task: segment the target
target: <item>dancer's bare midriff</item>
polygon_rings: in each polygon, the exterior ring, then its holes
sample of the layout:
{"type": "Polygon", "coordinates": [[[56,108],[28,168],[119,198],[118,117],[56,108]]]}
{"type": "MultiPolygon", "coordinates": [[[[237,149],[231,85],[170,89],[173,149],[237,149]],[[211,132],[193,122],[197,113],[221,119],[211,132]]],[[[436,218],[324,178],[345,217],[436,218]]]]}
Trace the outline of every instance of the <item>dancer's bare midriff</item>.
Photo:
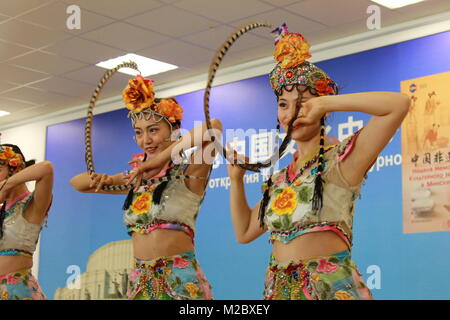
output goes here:
{"type": "Polygon", "coordinates": [[[31,257],[21,256],[0,256],[0,275],[3,275],[31,268],[33,265],[33,261],[31,257]]]}
{"type": "Polygon", "coordinates": [[[143,234],[133,233],[132,239],[133,241],[133,249],[135,258],[143,260],[150,260],[161,257],[165,257],[174,255],[185,252],[194,250],[194,245],[190,236],[183,231],[162,229],[156,229],[147,234],[143,234]]]}
{"type": "Polygon", "coordinates": [[[274,241],[272,253],[275,258],[278,262],[287,262],[301,260],[321,256],[325,256],[349,249],[345,241],[334,232],[330,231],[320,231],[305,234],[298,237],[287,243],[285,243],[278,241],[274,241]]]}

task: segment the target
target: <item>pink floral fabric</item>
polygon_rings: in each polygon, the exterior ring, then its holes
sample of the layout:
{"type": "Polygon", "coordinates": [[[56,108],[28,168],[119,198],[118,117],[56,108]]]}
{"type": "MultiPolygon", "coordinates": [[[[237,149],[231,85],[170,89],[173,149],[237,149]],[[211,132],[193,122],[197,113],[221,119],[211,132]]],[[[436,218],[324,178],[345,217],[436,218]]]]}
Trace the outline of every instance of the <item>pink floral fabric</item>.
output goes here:
{"type": "Polygon", "coordinates": [[[42,291],[35,277],[31,274],[31,270],[27,269],[25,270],[19,271],[3,275],[0,275],[0,300],[46,300],[46,297],[42,291]]]}

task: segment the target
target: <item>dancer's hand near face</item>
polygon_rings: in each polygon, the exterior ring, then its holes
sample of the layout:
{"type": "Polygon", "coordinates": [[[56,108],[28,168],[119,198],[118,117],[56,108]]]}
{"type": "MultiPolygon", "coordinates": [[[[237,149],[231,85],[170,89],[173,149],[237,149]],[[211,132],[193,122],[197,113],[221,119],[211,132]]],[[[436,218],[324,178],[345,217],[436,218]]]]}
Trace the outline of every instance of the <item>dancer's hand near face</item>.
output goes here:
{"type": "Polygon", "coordinates": [[[91,188],[95,188],[95,192],[100,192],[98,191],[102,190],[105,185],[111,185],[115,184],[112,177],[106,174],[101,174],[94,173],[90,174],[90,176],[91,181],[89,187],[91,188]]]}
{"type": "Polygon", "coordinates": [[[137,191],[142,182],[143,179],[150,179],[154,177],[160,173],[164,167],[164,163],[157,157],[155,158],[144,162],[140,159],[135,159],[128,162],[130,165],[135,164],[135,168],[130,171],[128,175],[124,176],[124,181],[125,179],[127,185],[130,185],[136,178],[136,182],[134,187],[134,191],[137,191]]]}
{"type": "Polygon", "coordinates": [[[129,185],[133,183],[133,181],[135,181],[134,190],[136,192],[141,184],[143,179],[144,172],[143,163],[141,159],[137,159],[127,162],[130,164],[135,164],[135,168],[124,175],[124,179],[126,184],[129,185]]]}
{"type": "MultiPolygon", "coordinates": [[[[298,115],[297,119],[293,122],[292,126],[295,127],[299,125],[309,125],[314,124],[319,122],[321,118],[325,115],[325,110],[324,105],[325,101],[324,97],[313,97],[307,101],[303,102],[298,115]]],[[[328,96],[325,98],[329,99],[332,96],[328,96]]]]}

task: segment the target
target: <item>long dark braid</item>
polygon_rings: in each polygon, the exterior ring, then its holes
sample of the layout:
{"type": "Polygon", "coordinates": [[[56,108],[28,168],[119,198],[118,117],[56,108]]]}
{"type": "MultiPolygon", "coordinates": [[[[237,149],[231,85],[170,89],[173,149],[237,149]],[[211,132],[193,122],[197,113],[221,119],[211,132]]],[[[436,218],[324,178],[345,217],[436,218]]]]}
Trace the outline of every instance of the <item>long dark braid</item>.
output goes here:
{"type": "Polygon", "coordinates": [[[263,195],[263,200],[262,198],[259,210],[258,215],[260,222],[260,227],[263,228],[265,223],[264,224],[264,220],[266,208],[270,199],[270,194],[272,183],[273,185],[272,179],[272,175],[270,175],[270,176],[266,182],[267,185],[263,195]]]}
{"type": "MultiPolygon", "coordinates": [[[[3,236],[3,227],[4,221],[6,217],[6,204],[7,206],[6,199],[3,203],[1,208],[0,209],[0,240],[3,236]]],[[[6,184],[7,180],[6,180],[0,188],[0,192],[6,184]]]]}
{"type": "MultiPolygon", "coordinates": [[[[264,219],[265,213],[268,203],[270,199],[270,195],[271,187],[273,183],[272,179],[273,171],[273,167],[271,167],[270,172],[269,178],[266,182],[267,185],[262,198],[258,214],[259,222],[260,220],[260,227],[264,229],[264,219]]],[[[290,134],[286,134],[286,136],[283,140],[283,142],[288,141],[286,144],[285,148],[287,147],[287,143],[291,142],[290,141],[290,134]]],[[[280,131],[280,124],[278,119],[276,129],[277,127],[277,137],[280,131]]]]}
{"type": "Polygon", "coordinates": [[[130,206],[131,205],[134,193],[133,189],[135,188],[130,188],[130,189],[124,202],[122,209],[127,211],[130,206]]]}
{"type": "MultiPolygon", "coordinates": [[[[153,193],[152,200],[153,203],[156,204],[160,204],[161,199],[163,192],[166,188],[168,184],[168,181],[163,181],[156,187],[153,193]]],[[[165,176],[169,176],[172,169],[172,161],[169,165],[169,167],[166,172],[165,176]]]]}
{"type": "MultiPolygon", "coordinates": [[[[153,193],[152,200],[153,204],[160,204],[162,195],[167,186],[168,186],[169,180],[168,180],[161,182],[155,189],[153,193]]],[[[169,166],[166,172],[164,177],[169,177],[171,174],[172,170],[175,170],[175,174],[176,176],[180,176],[184,174],[184,168],[183,161],[179,164],[175,165],[172,160],[169,162],[169,166]]],[[[181,150],[179,154],[179,155],[183,160],[187,160],[186,159],[185,153],[181,150]]]]}
{"type": "Polygon", "coordinates": [[[4,201],[4,202],[1,209],[0,210],[0,240],[3,236],[3,227],[4,221],[6,217],[6,208],[5,210],[6,205],[6,201],[4,201]]]}
{"type": "MultiPolygon", "coordinates": [[[[6,199],[3,203],[1,208],[0,209],[0,240],[3,236],[3,227],[4,221],[6,217],[6,204],[7,206],[6,199]]],[[[6,180],[0,188],[0,192],[6,184],[6,180]]]]}
{"type": "Polygon", "coordinates": [[[312,201],[312,209],[317,213],[322,209],[323,203],[323,187],[324,182],[322,178],[322,174],[324,169],[324,146],[325,124],[325,117],[322,117],[321,120],[320,143],[319,157],[318,161],[317,172],[315,179],[315,184],[312,201]]]}

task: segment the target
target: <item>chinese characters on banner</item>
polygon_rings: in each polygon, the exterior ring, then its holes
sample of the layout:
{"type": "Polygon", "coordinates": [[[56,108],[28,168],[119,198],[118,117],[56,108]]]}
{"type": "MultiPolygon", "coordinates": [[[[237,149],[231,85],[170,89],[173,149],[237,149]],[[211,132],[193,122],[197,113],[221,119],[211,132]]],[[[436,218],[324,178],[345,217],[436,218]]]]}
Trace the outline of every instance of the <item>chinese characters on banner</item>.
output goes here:
{"type": "Polygon", "coordinates": [[[409,95],[410,99],[410,109],[402,125],[402,150],[403,162],[402,166],[403,192],[403,233],[411,233],[445,231],[450,231],[450,103],[450,72],[447,72],[401,82],[401,91],[409,95]]]}

